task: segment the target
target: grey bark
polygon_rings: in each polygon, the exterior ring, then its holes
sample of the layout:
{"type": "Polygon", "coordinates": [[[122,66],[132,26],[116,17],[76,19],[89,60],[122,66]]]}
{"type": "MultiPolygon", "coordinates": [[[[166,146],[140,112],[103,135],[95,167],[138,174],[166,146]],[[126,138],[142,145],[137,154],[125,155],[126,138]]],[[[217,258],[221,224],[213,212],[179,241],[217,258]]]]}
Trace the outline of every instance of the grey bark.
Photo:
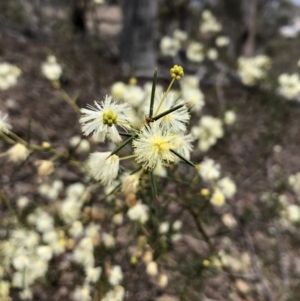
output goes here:
{"type": "Polygon", "coordinates": [[[154,41],[154,24],[157,8],[157,0],[123,0],[122,6],[124,21],[123,30],[121,38],[120,55],[123,66],[123,71],[126,75],[145,76],[152,76],[156,62],[156,57],[154,41]]]}

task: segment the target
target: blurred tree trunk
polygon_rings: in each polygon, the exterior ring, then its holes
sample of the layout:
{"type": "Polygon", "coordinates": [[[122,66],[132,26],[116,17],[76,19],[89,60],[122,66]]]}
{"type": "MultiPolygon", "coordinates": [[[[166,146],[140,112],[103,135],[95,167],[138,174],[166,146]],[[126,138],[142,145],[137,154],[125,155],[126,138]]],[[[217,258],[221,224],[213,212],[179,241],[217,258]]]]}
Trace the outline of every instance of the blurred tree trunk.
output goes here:
{"type": "Polygon", "coordinates": [[[257,0],[250,0],[250,3],[248,3],[248,14],[247,18],[248,34],[247,41],[246,39],[244,47],[243,51],[244,55],[252,57],[255,53],[256,32],[257,14],[257,0]]]}
{"type": "Polygon", "coordinates": [[[73,28],[75,33],[79,33],[84,34],[86,30],[86,10],[88,5],[88,1],[90,0],[73,0],[72,16],[72,20],[73,28]]]}
{"type": "Polygon", "coordinates": [[[236,57],[240,56],[243,52],[245,43],[247,40],[249,35],[247,23],[248,7],[249,0],[227,0],[220,3],[220,13],[222,13],[225,21],[226,26],[225,31],[227,31],[231,40],[230,50],[230,54],[232,57],[236,57]]]}
{"type": "Polygon", "coordinates": [[[123,30],[121,38],[120,55],[123,66],[123,71],[126,75],[145,76],[145,77],[152,76],[156,61],[156,56],[154,46],[154,21],[156,17],[157,5],[157,0],[123,0],[122,5],[124,22],[123,20],[123,30]]]}

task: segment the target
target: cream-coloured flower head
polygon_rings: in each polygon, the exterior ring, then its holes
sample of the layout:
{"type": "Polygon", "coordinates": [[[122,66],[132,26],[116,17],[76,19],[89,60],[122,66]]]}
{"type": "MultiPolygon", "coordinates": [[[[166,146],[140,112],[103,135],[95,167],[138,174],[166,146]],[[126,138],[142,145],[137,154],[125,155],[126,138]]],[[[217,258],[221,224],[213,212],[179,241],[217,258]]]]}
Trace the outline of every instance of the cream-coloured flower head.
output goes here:
{"type": "Polygon", "coordinates": [[[222,221],[225,225],[226,226],[231,229],[237,226],[237,222],[233,215],[230,213],[225,213],[222,217],[222,221]]]}
{"type": "Polygon", "coordinates": [[[159,226],[159,229],[158,230],[160,234],[165,234],[169,231],[170,227],[170,226],[169,222],[165,221],[166,222],[162,222],[159,226]]]}
{"type": "Polygon", "coordinates": [[[117,265],[113,266],[112,266],[108,273],[108,281],[110,285],[115,286],[119,284],[123,279],[123,273],[121,267],[117,265]]]}
{"type": "Polygon", "coordinates": [[[173,33],[173,37],[177,40],[181,42],[183,42],[187,40],[188,36],[187,32],[184,31],[179,29],[175,29],[173,33]]]}
{"type": "Polygon", "coordinates": [[[95,283],[97,282],[101,274],[102,270],[102,268],[100,267],[88,267],[85,272],[86,272],[86,282],[95,283]]]}
{"type": "Polygon", "coordinates": [[[23,145],[19,143],[16,143],[15,145],[11,147],[8,151],[9,160],[13,162],[16,162],[25,161],[28,157],[30,153],[28,149],[23,145]]]}
{"type": "Polygon", "coordinates": [[[188,103],[191,108],[191,111],[198,112],[200,112],[205,104],[204,100],[204,96],[202,92],[201,92],[199,88],[194,88],[190,89],[188,88],[184,88],[182,91],[182,98],[188,103]]]}
{"type": "Polygon", "coordinates": [[[264,55],[257,55],[259,56],[251,57],[240,57],[238,60],[238,73],[243,83],[250,86],[255,84],[256,82],[265,78],[267,74],[267,70],[271,67],[271,62],[270,58],[264,55]]]}
{"type": "Polygon", "coordinates": [[[44,76],[48,79],[52,81],[53,80],[59,80],[60,77],[62,73],[62,69],[60,65],[58,64],[55,56],[54,55],[50,55],[47,57],[47,61],[42,64],[41,69],[44,76]]]}
{"type": "Polygon", "coordinates": [[[102,237],[101,241],[102,241],[104,245],[107,249],[112,248],[115,246],[116,242],[114,236],[108,233],[103,233],[101,239],[102,237]]]}
{"type": "Polygon", "coordinates": [[[228,45],[229,45],[230,41],[228,37],[226,36],[220,36],[218,37],[217,37],[215,42],[216,46],[220,47],[224,47],[228,45]]]}
{"type": "Polygon", "coordinates": [[[134,154],[137,162],[142,164],[144,168],[149,169],[154,169],[158,165],[163,165],[174,162],[175,158],[173,153],[171,151],[172,148],[174,148],[174,142],[173,144],[174,135],[168,131],[163,131],[158,122],[153,122],[142,129],[137,138],[133,140],[134,154]]]}
{"type": "Polygon", "coordinates": [[[227,198],[232,198],[235,194],[237,189],[235,184],[230,178],[226,177],[225,177],[218,181],[217,185],[222,192],[226,197],[227,198]]]}
{"type": "Polygon", "coordinates": [[[160,274],[158,278],[158,281],[157,282],[159,286],[163,288],[167,286],[168,282],[168,277],[167,275],[163,273],[164,274],[160,274]]]}
{"type": "Polygon", "coordinates": [[[226,125],[230,125],[234,123],[235,123],[236,119],[236,115],[234,111],[230,110],[229,110],[225,112],[224,117],[224,122],[226,125]]]}
{"type": "Polygon", "coordinates": [[[132,175],[128,174],[124,174],[121,179],[122,184],[122,188],[121,191],[126,195],[133,193],[135,194],[137,192],[140,180],[140,173],[136,173],[132,175]]]}
{"type": "Polygon", "coordinates": [[[73,136],[70,140],[70,146],[77,149],[74,151],[77,153],[85,153],[89,151],[90,149],[90,144],[88,140],[84,139],[83,139],[79,136],[73,136]]]}
{"type": "Polygon", "coordinates": [[[200,24],[200,31],[203,33],[207,33],[211,32],[214,33],[218,32],[222,30],[222,26],[221,25],[209,10],[204,10],[202,14],[202,21],[200,24]]]}
{"type": "Polygon", "coordinates": [[[148,275],[153,277],[157,275],[158,273],[158,267],[156,262],[154,261],[152,261],[148,263],[146,268],[146,272],[148,275]]]}
{"type": "Polygon", "coordinates": [[[17,207],[21,209],[25,208],[28,204],[29,204],[30,200],[27,196],[20,196],[17,200],[17,207]]]}
{"type": "Polygon", "coordinates": [[[77,287],[74,292],[73,295],[74,300],[79,301],[90,301],[92,300],[91,293],[90,285],[86,284],[82,287],[77,287]]]}
{"type": "Polygon", "coordinates": [[[161,39],[160,43],[160,47],[161,51],[164,56],[169,56],[173,57],[176,56],[181,47],[180,41],[178,39],[167,36],[165,36],[161,39]]]}
{"type": "Polygon", "coordinates": [[[187,48],[186,55],[187,57],[190,61],[199,63],[203,61],[205,56],[204,55],[204,48],[202,44],[198,42],[190,42],[190,43],[187,48]]]}
{"type": "Polygon", "coordinates": [[[203,180],[205,181],[209,181],[218,179],[220,176],[220,165],[216,163],[213,159],[207,158],[205,158],[203,162],[200,164],[199,173],[203,180]]]}
{"type": "Polygon", "coordinates": [[[295,223],[300,221],[300,207],[298,205],[294,204],[289,204],[286,209],[286,218],[290,221],[295,223]]]}
{"type": "Polygon", "coordinates": [[[119,156],[115,155],[110,156],[111,152],[95,152],[90,155],[89,159],[87,164],[91,173],[96,180],[100,181],[104,185],[110,185],[117,176],[118,175],[119,165],[119,156]]]}
{"type": "Polygon", "coordinates": [[[13,65],[6,62],[2,62],[4,63],[0,63],[0,88],[1,90],[5,90],[13,86],[17,83],[17,80],[21,73],[21,71],[18,67],[13,65]]]}
{"type": "Polygon", "coordinates": [[[127,88],[127,85],[122,82],[115,82],[111,87],[111,93],[114,98],[118,100],[124,100],[124,95],[127,88]]]}
{"type": "Polygon", "coordinates": [[[7,123],[8,119],[8,114],[6,114],[1,111],[0,112],[0,132],[9,133],[7,132],[11,129],[11,125],[7,123]]]}
{"type": "Polygon", "coordinates": [[[135,221],[137,221],[143,224],[148,220],[149,216],[148,211],[149,211],[149,207],[147,205],[140,203],[142,202],[137,202],[135,205],[128,210],[127,214],[130,220],[135,221]]]}
{"type": "Polygon", "coordinates": [[[213,61],[217,59],[218,57],[218,52],[215,48],[211,48],[207,51],[207,55],[208,59],[212,60],[213,61]]]}
{"type": "MultiPolygon", "coordinates": [[[[182,134],[178,134],[174,136],[173,144],[174,142],[174,150],[182,156],[188,160],[190,159],[190,152],[191,152],[193,148],[192,143],[194,140],[193,136],[190,134],[186,135],[182,134]]],[[[180,158],[176,156],[175,158],[175,162],[179,162],[180,160],[180,158]]]]}
{"type": "MultiPolygon", "coordinates": [[[[167,131],[175,133],[181,133],[185,132],[186,128],[186,124],[189,122],[190,118],[187,108],[184,104],[182,107],[164,116],[156,121],[160,126],[163,131],[167,131]]],[[[182,100],[178,99],[175,93],[169,92],[165,98],[161,106],[160,107],[158,112],[157,111],[160,101],[164,96],[163,92],[157,99],[156,97],[153,108],[153,111],[158,113],[156,115],[158,115],[166,111],[171,109],[173,107],[183,104],[182,100]]],[[[145,106],[145,114],[148,114],[149,106],[145,106]]]]}
{"type": "Polygon", "coordinates": [[[192,128],[192,133],[195,138],[195,139],[199,139],[198,144],[199,149],[204,152],[206,151],[217,142],[217,139],[223,137],[224,133],[221,120],[217,118],[215,118],[211,116],[204,116],[200,119],[199,124],[199,126],[196,126],[192,128]]]}
{"type": "Polygon", "coordinates": [[[39,160],[35,162],[36,167],[37,165],[38,171],[38,175],[41,176],[47,176],[53,173],[54,169],[54,166],[52,161],[48,160],[39,160]]]}
{"type": "Polygon", "coordinates": [[[292,99],[300,96],[300,79],[299,75],[295,73],[290,75],[285,73],[284,73],[280,75],[278,79],[279,85],[279,89],[278,87],[279,94],[283,96],[288,99],[292,99]]]}
{"type": "Polygon", "coordinates": [[[146,94],[144,90],[140,87],[135,85],[130,85],[126,87],[126,88],[123,95],[124,102],[130,106],[134,108],[137,108],[144,102],[146,94]]]}
{"type": "Polygon", "coordinates": [[[180,82],[181,90],[187,90],[192,89],[192,90],[200,88],[199,87],[199,80],[198,76],[194,75],[186,75],[180,82]]]}
{"type": "Polygon", "coordinates": [[[125,129],[130,127],[128,126],[129,119],[127,114],[130,109],[126,104],[122,103],[118,103],[112,100],[111,96],[106,96],[103,102],[99,103],[95,101],[96,108],[88,105],[89,109],[81,109],[83,116],[79,119],[82,126],[82,132],[86,135],[93,133],[93,137],[96,141],[103,142],[107,138],[113,142],[118,143],[122,140],[117,130],[116,124],[125,129]]]}
{"type": "Polygon", "coordinates": [[[223,193],[220,191],[222,190],[216,189],[213,194],[210,200],[211,204],[216,205],[214,206],[220,207],[224,205],[225,203],[225,197],[223,193]]]}

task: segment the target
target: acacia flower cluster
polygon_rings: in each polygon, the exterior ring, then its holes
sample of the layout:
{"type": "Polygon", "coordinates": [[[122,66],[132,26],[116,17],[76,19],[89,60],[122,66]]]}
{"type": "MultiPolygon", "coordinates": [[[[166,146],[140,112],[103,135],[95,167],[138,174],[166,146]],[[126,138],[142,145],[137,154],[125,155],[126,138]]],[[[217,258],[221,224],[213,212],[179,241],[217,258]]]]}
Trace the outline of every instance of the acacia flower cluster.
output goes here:
{"type": "Polygon", "coordinates": [[[241,78],[242,82],[246,85],[252,86],[253,85],[258,81],[263,79],[266,77],[268,69],[270,69],[271,65],[271,61],[269,57],[265,55],[258,55],[254,57],[240,57],[238,60],[238,73],[241,78]]]}
{"type": "Polygon", "coordinates": [[[300,78],[298,74],[296,73],[290,75],[285,73],[282,73],[278,78],[279,87],[278,90],[279,94],[283,96],[289,100],[299,97],[300,93],[300,78]]]}
{"type": "Polygon", "coordinates": [[[47,61],[42,64],[41,66],[41,70],[43,74],[48,80],[53,81],[58,81],[62,74],[62,68],[57,62],[57,60],[55,56],[54,55],[50,55],[47,57],[47,61]]]}
{"type": "Polygon", "coordinates": [[[144,121],[137,125],[135,123],[131,113],[130,108],[124,101],[112,100],[112,96],[106,96],[101,103],[95,102],[96,108],[81,109],[82,115],[80,122],[82,126],[83,133],[86,135],[92,134],[93,139],[99,142],[103,142],[107,139],[115,143],[122,142],[121,135],[129,136],[114,152],[97,152],[91,154],[88,163],[89,170],[96,180],[100,181],[103,185],[110,185],[117,176],[119,171],[119,161],[128,158],[133,158],[144,170],[153,171],[154,169],[184,160],[194,165],[188,161],[192,148],[191,144],[193,140],[191,136],[186,134],[186,127],[190,117],[188,112],[188,108],[183,101],[178,98],[170,89],[174,81],[182,78],[184,74],[183,67],[175,65],[170,71],[172,81],[166,92],[159,94],[155,98],[155,91],[156,85],[153,83],[153,89],[148,106],[144,108],[144,113],[147,117],[144,121]],[[131,142],[133,149],[133,154],[121,159],[116,153],[131,142]],[[119,129],[132,132],[119,133],[119,129]]]}
{"type": "Polygon", "coordinates": [[[22,72],[17,66],[10,64],[6,62],[2,62],[4,63],[0,63],[0,89],[2,90],[6,90],[16,84],[19,76],[20,76],[22,72]]]}
{"type": "Polygon", "coordinates": [[[212,189],[212,193],[210,193],[208,189],[202,189],[202,195],[206,197],[210,197],[210,203],[217,207],[224,206],[226,198],[228,199],[232,198],[235,194],[237,189],[235,184],[229,177],[225,177],[220,179],[221,174],[221,170],[220,165],[216,163],[213,159],[205,158],[203,162],[198,166],[198,171],[201,178],[206,182],[210,184],[212,189]]]}

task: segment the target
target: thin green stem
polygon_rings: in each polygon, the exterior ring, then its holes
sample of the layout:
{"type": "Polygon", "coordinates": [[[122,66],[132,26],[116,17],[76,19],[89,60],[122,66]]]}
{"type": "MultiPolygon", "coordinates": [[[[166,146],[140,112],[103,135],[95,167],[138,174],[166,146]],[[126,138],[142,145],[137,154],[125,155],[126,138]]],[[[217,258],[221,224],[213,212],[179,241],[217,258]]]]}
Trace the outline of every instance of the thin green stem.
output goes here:
{"type": "Polygon", "coordinates": [[[132,159],[130,158],[135,158],[135,155],[130,155],[128,156],[127,156],[119,158],[120,162],[122,160],[132,159]]]}
{"type": "Polygon", "coordinates": [[[58,81],[52,81],[52,84],[55,89],[60,93],[62,97],[72,108],[76,114],[80,114],[80,110],[78,106],[76,105],[75,100],[70,97],[64,89],[63,89],[58,81]]]}
{"type": "Polygon", "coordinates": [[[157,115],[164,101],[172,86],[175,80],[175,78],[173,78],[168,87],[166,91],[163,96],[163,98],[162,98],[158,107],[155,113],[155,117],[157,115]]]}

